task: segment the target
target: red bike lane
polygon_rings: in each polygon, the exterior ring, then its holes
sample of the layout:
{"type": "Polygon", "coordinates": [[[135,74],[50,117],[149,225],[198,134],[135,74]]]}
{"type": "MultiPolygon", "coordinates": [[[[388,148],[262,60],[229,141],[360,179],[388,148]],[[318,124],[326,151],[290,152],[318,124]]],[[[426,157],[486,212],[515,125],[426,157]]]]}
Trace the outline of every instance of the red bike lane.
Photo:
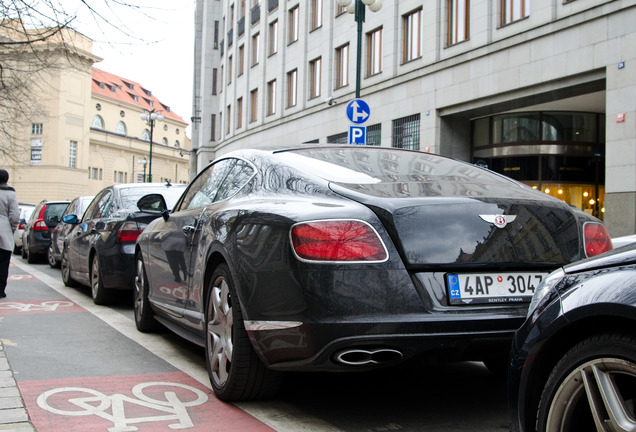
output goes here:
{"type": "Polygon", "coordinates": [[[0,333],[7,359],[33,425],[38,432],[80,431],[85,432],[101,431],[108,432],[184,430],[199,431],[237,431],[246,432],[274,431],[270,427],[233,405],[219,401],[209,388],[113,329],[83,307],[65,297],[19,267],[12,265],[7,290],[8,297],[0,301],[0,333]]]}

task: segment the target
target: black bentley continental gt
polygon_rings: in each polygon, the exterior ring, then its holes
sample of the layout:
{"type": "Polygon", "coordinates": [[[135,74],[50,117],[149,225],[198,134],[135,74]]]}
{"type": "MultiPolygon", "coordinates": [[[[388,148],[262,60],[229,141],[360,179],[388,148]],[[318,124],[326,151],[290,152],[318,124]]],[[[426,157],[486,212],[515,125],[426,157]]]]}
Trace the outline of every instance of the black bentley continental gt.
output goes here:
{"type": "Polygon", "coordinates": [[[548,273],[567,263],[611,249],[610,237],[598,219],[522,184],[470,164],[422,152],[377,147],[325,146],[278,150],[243,150],[221,157],[199,173],[172,210],[148,225],[136,242],[135,317],[138,330],[151,331],[159,322],[178,334],[205,347],[208,370],[215,393],[221,400],[244,400],[272,396],[281,382],[281,371],[343,371],[366,370],[421,358],[444,361],[481,360],[494,370],[505,371],[512,337],[523,321],[534,290],[548,273]]]}
{"type": "Polygon", "coordinates": [[[517,331],[512,348],[509,375],[509,398],[513,431],[568,432],[609,431],[636,431],[636,245],[632,244],[590,259],[564,266],[548,276],[536,290],[524,325],[517,331]]]}

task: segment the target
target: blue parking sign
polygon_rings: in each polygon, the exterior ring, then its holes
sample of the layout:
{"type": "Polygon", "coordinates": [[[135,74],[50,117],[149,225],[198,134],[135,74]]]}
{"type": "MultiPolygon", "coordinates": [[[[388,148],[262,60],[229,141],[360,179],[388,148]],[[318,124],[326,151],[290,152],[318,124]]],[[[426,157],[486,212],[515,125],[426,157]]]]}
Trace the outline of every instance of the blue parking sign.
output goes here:
{"type": "Polygon", "coordinates": [[[358,145],[366,145],[366,126],[360,126],[350,125],[349,130],[349,139],[348,143],[358,145]]]}

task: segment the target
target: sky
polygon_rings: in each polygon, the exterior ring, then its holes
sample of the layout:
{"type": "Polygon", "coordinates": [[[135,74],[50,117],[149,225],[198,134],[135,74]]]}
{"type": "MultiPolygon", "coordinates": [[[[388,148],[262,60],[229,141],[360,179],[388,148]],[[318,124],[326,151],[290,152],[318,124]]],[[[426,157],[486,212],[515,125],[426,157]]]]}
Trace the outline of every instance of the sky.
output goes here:
{"type": "Polygon", "coordinates": [[[78,18],[71,23],[71,27],[93,40],[93,53],[104,59],[93,66],[105,71],[139,83],[188,123],[191,117],[193,69],[194,35],[194,0],[84,0],[87,4],[99,12],[103,18],[95,18],[81,0],[58,0],[67,13],[78,18]],[[119,4],[126,2],[128,6],[119,4]]]}

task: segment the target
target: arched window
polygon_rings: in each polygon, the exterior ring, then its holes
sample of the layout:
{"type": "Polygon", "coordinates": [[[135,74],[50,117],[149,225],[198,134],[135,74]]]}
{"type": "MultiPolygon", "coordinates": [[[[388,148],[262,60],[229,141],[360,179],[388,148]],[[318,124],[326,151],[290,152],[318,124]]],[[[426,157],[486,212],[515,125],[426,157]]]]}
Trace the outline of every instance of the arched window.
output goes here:
{"type": "Polygon", "coordinates": [[[165,146],[168,146],[168,140],[165,136],[162,140],[162,144],[165,146]]]}
{"type": "Polygon", "coordinates": [[[148,129],[144,129],[142,133],[142,135],[141,139],[145,141],[150,141],[150,133],[148,129]]]}
{"type": "Polygon", "coordinates": [[[180,143],[179,140],[175,140],[174,147],[180,148],[178,147],[180,147],[180,143]]]}
{"type": "Polygon", "coordinates": [[[127,135],[127,131],[125,123],[123,121],[119,121],[117,124],[116,129],[116,133],[123,135],[127,135]]]}
{"type": "Polygon", "coordinates": [[[93,118],[91,127],[97,129],[104,129],[104,123],[102,117],[98,115],[95,115],[93,118]]]}

